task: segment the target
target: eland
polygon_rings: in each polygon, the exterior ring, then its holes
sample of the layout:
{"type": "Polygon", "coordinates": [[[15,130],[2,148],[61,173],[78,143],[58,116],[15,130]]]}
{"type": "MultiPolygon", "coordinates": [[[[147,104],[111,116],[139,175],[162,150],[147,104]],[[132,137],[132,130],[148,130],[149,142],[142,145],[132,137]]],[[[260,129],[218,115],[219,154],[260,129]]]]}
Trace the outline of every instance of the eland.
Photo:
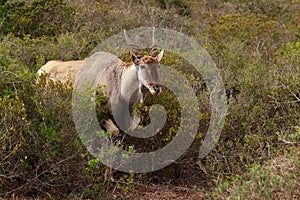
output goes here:
{"type": "Polygon", "coordinates": [[[57,61],[50,61],[37,72],[39,76],[45,73],[49,73],[49,78],[55,81],[59,81],[65,83],[69,79],[74,82],[75,79],[74,87],[82,86],[88,79],[96,74],[98,78],[91,80],[100,85],[104,85],[103,92],[108,99],[108,107],[114,119],[108,119],[103,125],[103,127],[114,135],[118,135],[121,129],[125,131],[136,128],[139,122],[139,117],[133,114],[133,107],[134,103],[143,103],[146,97],[146,89],[152,94],[157,94],[161,92],[161,87],[159,83],[160,69],[159,71],[160,62],[163,56],[164,50],[157,54],[157,46],[155,38],[155,28],[153,28],[152,39],[152,45],[150,48],[149,55],[144,55],[138,47],[128,36],[127,32],[124,29],[124,36],[127,43],[131,50],[131,62],[125,63],[114,55],[106,52],[99,52],[95,53],[83,61],[71,61],[67,62],[57,61]],[[123,118],[129,111],[130,119],[123,118]],[[116,121],[119,122],[119,118],[122,119],[122,128],[116,121]]]}

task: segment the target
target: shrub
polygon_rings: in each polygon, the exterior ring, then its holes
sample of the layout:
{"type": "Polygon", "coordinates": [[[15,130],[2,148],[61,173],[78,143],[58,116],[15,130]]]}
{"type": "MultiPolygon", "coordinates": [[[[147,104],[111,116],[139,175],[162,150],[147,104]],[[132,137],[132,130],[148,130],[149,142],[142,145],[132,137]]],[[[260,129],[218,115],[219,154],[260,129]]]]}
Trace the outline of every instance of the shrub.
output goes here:
{"type": "Polygon", "coordinates": [[[73,21],[73,9],[65,4],[63,0],[52,0],[48,1],[42,0],[35,0],[30,3],[26,3],[25,1],[7,2],[0,6],[0,21],[2,21],[1,32],[2,36],[12,32],[15,36],[22,37],[25,35],[29,35],[34,38],[39,37],[46,35],[51,36],[55,36],[58,34],[67,32],[72,27],[73,21]]]}
{"type": "Polygon", "coordinates": [[[214,39],[213,45],[208,47],[222,70],[228,96],[229,114],[227,118],[226,129],[224,129],[217,147],[210,155],[203,160],[210,176],[218,178],[228,175],[243,173],[250,165],[262,163],[280,152],[281,146],[276,133],[283,128],[287,134],[296,126],[299,120],[299,113],[295,110],[299,110],[298,96],[299,70],[296,69],[299,64],[297,60],[294,56],[297,51],[297,44],[289,45],[284,44],[285,39],[282,36],[282,41],[275,39],[280,35],[290,34],[278,31],[278,25],[274,20],[269,20],[267,16],[250,14],[248,15],[234,14],[221,17],[210,31],[214,39]],[[263,34],[272,31],[268,36],[263,34]],[[264,41],[264,45],[260,45],[260,41],[264,41]],[[259,32],[264,29],[266,32],[259,32]]]}
{"type": "Polygon", "coordinates": [[[267,95],[271,98],[271,103],[273,107],[275,113],[281,116],[280,123],[281,129],[286,131],[294,126],[299,122],[300,116],[298,111],[300,108],[300,90],[299,92],[300,84],[300,74],[299,67],[300,63],[298,58],[300,51],[300,45],[299,41],[294,43],[288,43],[282,46],[276,53],[274,64],[271,69],[272,79],[270,83],[270,87],[267,95]]]}
{"type": "Polygon", "coordinates": [[[255,199],[259,196],[260,199],[294,199],[298,195],[299,191],[298,182],[299,184],[299,176],[296,175],[299,174],[300,166],[299,159],[297,158],[299,155],[299,148],[296,148],[290,152],[285,152],[285,154],[266,162],[266,164],[262,165],[255,165],[257,164],[251,166],[249,172],[241,176],[235,176],[231,177],[224,183],[219,184],[212,194],[207,196],[210,198],[219,199],[229,198],[227,199],[255,199]]]}
{"type": "Polygon", "coordinates": [[[1,178],[1,192],[7,191],[14,187],[15,187],[13,179],[17,181],[22,179],[23,173],[26,169],[26,163],[27,157],[24,153],[24,148],[28,145],[26,139],[26,132],[28,132],[30,122],[28,121],[24,103],[17,97],[2,96],[4,97],[0,97],[0,112],[1,110],[0,119],[0,128],[1,132],[0,139],[1,150],[0,157],[1,161],[0,170],[2,175],[1,178]]]}
{"type": "Polygon", "coordinates": [[[191,12],[187,3],[187,1],[181,0],[156,0],[160,6],[161,8],[169,10],[173,7],[175,8],[178,14],[183,15],[187,15],[191,14],[191,12]]]}
{"type": "Polygon", "coordinates": [[[61,198],[73,198],[77,197],[88,198],[104,198],[104,196],[101,179],[97,178],[107,169],[102,165],[98,165],[96,171],[90,171],[86,170],[90,156],[81,143],[73,124],[71,113],[71,96],[72,88],[68,86],[51,82],[47,86],[45,81],[41,81],[38,85],[29,84],[16,96],[5,95],[0,98],[0,109],[1,113],[0,128],[1,136],[0,134],[1,153],[0,155],[2,176],[0,178],[1,196],[8,197],[16,193],[20,196],[50,198],[54,197],[61,198]]]}
{"type": "MultiPolygon", "coordinates": [[[[272,20],[265,15],[257,14],[227,14],[229,15],[222,16],[217,20],[212,27],[208,29],[208,33],[211,37],[213,44],[214,51],[218,51],[217,52],[221,57],[218,58],[226,58],[230,55],[229,59],[235,60],[235,62],[239,62],[239,66],[243,66],[250,59],[254,57],[258,58],[258,59],[262,58],[266,61],[272,59],[274,53],[277,49],[280,42],[280,38],[283,34],[279,25],[276,21],[272,20]]],[[[221,59],[224,62],[218,63],[220,67],[225,66],[232,66],[232,63],[228,63],[227,60],[221,59]]]]}

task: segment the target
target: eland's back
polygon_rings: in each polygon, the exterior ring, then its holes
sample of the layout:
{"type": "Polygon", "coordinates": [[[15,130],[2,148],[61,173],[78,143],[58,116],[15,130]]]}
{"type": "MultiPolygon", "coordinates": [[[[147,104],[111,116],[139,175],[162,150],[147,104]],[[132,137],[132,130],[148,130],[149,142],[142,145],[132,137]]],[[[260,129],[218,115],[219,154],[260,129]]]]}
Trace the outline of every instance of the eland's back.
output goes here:
{"type": "Polygon", "coordinates": [[[92,87],[96,85],[100,85],[105,86],[105,92],[106,96],[110,97],[113,89],[117,87],[120,81],[120,78],[124,70],[125,63],[118,58],[118,57],[113,54],[106,52],[97,52],[92,55],[86,59],[85,59],[80,68],[76,76],[75,87],[80,90],[84,90],[88,87],[92,87]]]}
{"type": "Polygon", "coordinates": [[[80,67],[83,62],[82,60],[74,61],[67,61],[51,60],[53,61],[48,61],[45,65],[40,68],[37,73],[39,77],[43,75],[44,74],[48,74],[48,79],[52,80],[55,82],[60,82],[64,83],[69,82],[67,81],[73,82],[75,81],[75,77],[80,67]]]}

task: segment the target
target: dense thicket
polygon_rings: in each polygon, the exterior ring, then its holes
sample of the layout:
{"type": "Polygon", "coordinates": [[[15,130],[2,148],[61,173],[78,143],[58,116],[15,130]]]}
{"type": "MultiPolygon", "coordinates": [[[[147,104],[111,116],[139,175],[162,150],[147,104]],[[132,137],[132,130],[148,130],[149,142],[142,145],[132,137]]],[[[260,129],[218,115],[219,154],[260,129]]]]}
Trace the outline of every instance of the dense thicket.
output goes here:
{"type": "MultiPolygon", "coordinates": [[[[281,157],[287,153],[292,160],[299,156],[300,123],[300,0],[283,1],[279,0],[217,0],[213,1],[173,0],[152,0],[142,1],[134,0],[118,1],[80,0],[46,0],[12,1],[0,0],[0,7],[0,190],[0,197],[22,196],[48,198],[98,198],[111,197],[110,193],[117,184],[117,190],[125,193],[134,189],[135,183],[164,182],[176,182],[180,177],[187,186],[194,176],[204,180],[207,185],[199,183],[198,187],[207,192],[210,197],[225,198],[226,195],[238,195],[227,185],[232,182],[244,191],[255,191],[242,183],[239,177],[248,172],[250,178],[257,178],[254,174],[272,170],[259,167],[273,159],[286,162],[297,170],[281,172],[287,177],[296,172],[299,173],[299,162],[293,163],[281,157]],[[71,116],[71,85],[55,84],[42,81],[36,85],[36,71],[49,60],[69,60],[84,59],[101,41],[125,29],[137,28],[141,26],[154,26],[172,29],[182,32],[194,38],[206,49],[221,71],[227,93],[229,111],[220,141],[215,149],[203,160],[197,160],[199,146],[206,131],[210,117],[209,95],[205,85],[199,74],[194,72],[186,61],[167,51],[163,63],[182,72],[197,93],[201,108],[199,135],[190,149],[176,164],[151,174],[116,174],[117,182],[107,182],[105,174],[106,168],[90,155],[83,146],[76,132],[71,116]]],[[[146,106],[136,105],[137,112],[142,113],[146,123],[150,104],[161,103],[168,109],[168,123],[157,137],[150,141],[143,142],[125,138],[124,148],[138,150],[144,147],[144,152],[160,148],[170,141],[176,132],[180,120],[177,101],[173,94],[166,92],[159,97],[150,99],[146,102],[146,106]]],[[[272,176],[272,184],[267,184],[263,177],[258,177],[255,187],[271,188],[269,193],[256,192],[266,198],[293,198],[300,193],[298,176],[291,176],[294,182],[284,182],[279,175],[277,179],[272,176]]]]}

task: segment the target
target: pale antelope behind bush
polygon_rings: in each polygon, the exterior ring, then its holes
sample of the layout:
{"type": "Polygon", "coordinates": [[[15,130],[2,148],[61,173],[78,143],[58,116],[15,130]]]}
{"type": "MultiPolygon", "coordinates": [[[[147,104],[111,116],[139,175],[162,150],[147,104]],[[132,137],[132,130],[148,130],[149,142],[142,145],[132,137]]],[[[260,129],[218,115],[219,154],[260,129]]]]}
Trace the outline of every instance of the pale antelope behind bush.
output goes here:
{"type": "MultiPolygon", "coordinates": [[[[92,75],[97,74],[101,76],[97,80],[97,84],[105,86],[103,92],[108,98],[108,107],[110,111],[114,110],[113,115],[114,119],[122,119],[122,125],[124,129],[135,128],[139,122],[139,117],[133,114],[133,104],[137,102],[143,103],[145,98],[145,92],[142,91],[146,88],[153,94],[157,94],[160,93],[161,89],[159,82],[159,63],[163,56],[164,51],[163,50],[157,55],[157,46],[154,35],[156,30],[153,27],[152,44],[149,55],[144,55],[135,43],[130,40],[125,29],[124,34],[127,43],[131,50],[131,63],[126,63],[122,61],[114,55],[106,52],[98,52],[94,54],[82,61],[70,61],[66,62],[60,61],[50,61],[43,66],[38,72],[39,77],[44,73],[48,73],[48,78],[54,81],[65,83],[69,80],[73,82],[76,78],[75,87],[88,80],[88,76],[81,78],[85,75],[92,75]],[[123,118],[129,110],[132,119],[123,118]],[[84,74],[83,76],[77,78],[77,76],[84,74]],[[129,101],[129,109],[127,106],[129,101]]],[[[119,134],[119,129],[111,118],[105,122],[104,127],[113,134],[119,134]]]]}

